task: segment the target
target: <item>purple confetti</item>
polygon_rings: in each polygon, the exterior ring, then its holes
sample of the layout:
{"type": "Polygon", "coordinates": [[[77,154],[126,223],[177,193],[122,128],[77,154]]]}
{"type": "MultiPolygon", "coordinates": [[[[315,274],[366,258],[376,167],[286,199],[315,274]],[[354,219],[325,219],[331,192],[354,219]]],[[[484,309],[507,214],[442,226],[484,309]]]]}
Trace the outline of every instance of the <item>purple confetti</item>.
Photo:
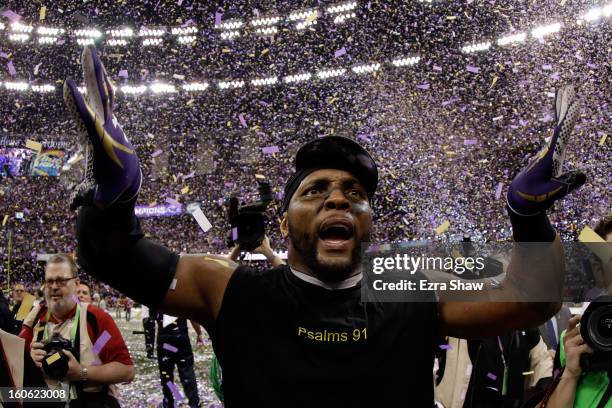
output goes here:
{"type": "Polygon", "coordinates": [[[8,71],[11,76],[14,76],[16,74],[16,70],[15,69],[12,61],[9,61],[7,64],[8,71]]]}
{"type": "Polygon", "coordinates": [[[527,120],[519,119],[519,124],[523,127],[525,127],[528,123],[528,121],[527,120]]]}
{"type": "Polygon", "coordinates": [[[442,72],[442,67],[438,66],[434,64],[433,66],[433,70],[437,71],[442,72]]]}
{"type": "Polygon", "coordinates": [[[120,70],[118,74],[118,76],[124,78],[128,78],[128,71],[126,70],[120,70]]]}
{"type": "Polygon", "coordinates": [[[552,65],[550,64],[544,64],[543,66],[542,64],[542,69],[545,70],[552,70],[552,65]]]}
{"type": "Polygon", "coordinates": [[[192,171],[192,172],[182,177],[183,180],[189,179],[194,177],[195,175],[195,171],[192,171]]]}
{"type": "Polygon", "coordinates": [[[181,6],[183,1],[184,0],[178,0],[177,3],[178,6],[181,6]]]}
{"type": "Polygon", "coordinates": [[[173,395],[177,403],[181,403],[183,400],[184,399],[182,395],[176,386],[172,381],[168,381],[165,385],[169,388],[173,395]]]}
{"type": "Polygon", "coordinates": [[[176,353],[178,350],[179,349],[167,343],[164,343],[162,347],[162,348],[171,352],[176,353]]]}
{"type": "Polygon", "coordinates": [[[553,120],[553,118],[550,114],[546,114],[543,118],[540,119],[540,121],[545,122],[549,122],[549,121],[553,120]]]}
{"type": "Polygon", "coordinates": [[[498,183],[495,193],[495,199],[498,200],[499,200],[502,192],[503,187],[503,183],[499,182],[501,183],[498,183]]]}
{"type": "Polygon", "coordinates": [[[0,52],[0,57],[7,59],[8,59],[8,54],[4,52],[0,52]]]}
{"type": "Polygon", "coordinates": [[[155,151],[151,154],[152,159],[153,158],[157,157],[163,153],[163,150],[159,149],[155,151]]]}
{"type": "Polygon", "coordinates": [[[98,356],[101,350],[111,338],[112,336],[105,330],[98,338],[94,344],[92,348],[92,352],[98,356]]]}
{"type": "Polygon", "coordinates": [[[269,103],[265,101],[261,100],[258,102],[263,106],[269,106],[269,103]]]}
{"type": "Polygon", "coordinates": [[[337,58],[341,56],[346,54],[346,49],[347,48],[343,47],[342,48],[338,50],[334,53],[334,57],[337,58]]]}
{"type": "Polygon", "coordinates": [[[465,139],[464,141],[464,145],[475,145],[477,144],[477,140],[475,139],[465,139]]]}
{"type": "Polygon", "coordinates": [[[480,68],[474,66],[468,65],[467,64],[466,69],[467,71],[473,73],[478,73],[480,72],[480,68]]]}
{"type": "Polygon", "coordinates": [[[271,154],[279,152],[279,150],[278,146],[268,146],[270,147],[266,147],[262,148],[262,152],[265,154],[271,154]]]}
{"type": "Polygon", "coordinates": [[[22,17],[18,14],[14,12],[11,10],[7,10],[1,13],[1,14],[9,19],[13,22],[18,22],[22,17]]]}
{"type": "Polygon", "coordinates": [[[238,117],[242,126],[245,128],[249,127],[248,126],[243,114],[241,112],[238,117]]]}
{"type": "Polygon", "coordinates": [[[428,90],[430,88],[430,84],[428,83],[422,83],[424,84],[420,84],[416,85],[416,88],[423,90],[428,90]]]}
{"type": "Polygon", "coordinates": [[[452,349],[452,345],[448,344],[443,344],[439,345],[439,348],[443,350],[450,350],[452,349]]]}
{"type": "Polygon", "coordinates": [[[215,26],[217,26],[221,25],[222,15],[222,13],[218,12],[216,12],[215,15],[215,26]]]}
{"type": "Polygon", "coordinates": [[[494,374],[489,372],[488,374],[487,372],[487,377],[490,379],[495,381],[497,378],[498,377],[494,374]]]}
{"type": "Polygon", "coordinates": [[[554,73],[550,75],[550,77],[551,79],[557,81],[555,80],[559,80],[560,76],[560,73],[558,72],[554,72],[554,73]]]}
{"type": "Polygon", "coordinates": [[[231,231],[232,235],[232,240],[237,240],[238,236],[238,232],[237,227],[233,227],[231,231]]]}

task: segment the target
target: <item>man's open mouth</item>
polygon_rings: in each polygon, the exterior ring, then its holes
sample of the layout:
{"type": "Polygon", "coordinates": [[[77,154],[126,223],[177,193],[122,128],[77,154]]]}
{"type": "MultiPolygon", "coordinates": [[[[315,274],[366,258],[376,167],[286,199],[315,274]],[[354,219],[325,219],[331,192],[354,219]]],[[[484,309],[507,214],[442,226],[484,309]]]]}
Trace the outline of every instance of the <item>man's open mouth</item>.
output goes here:
{"type": "Polygon", "coordinates": [[[339,249],[345,245],[354,235],[354,228],[351,222],[339,220],[324,222],[319,231],[319,237],[327,246],[336,247],[339,249]]]}

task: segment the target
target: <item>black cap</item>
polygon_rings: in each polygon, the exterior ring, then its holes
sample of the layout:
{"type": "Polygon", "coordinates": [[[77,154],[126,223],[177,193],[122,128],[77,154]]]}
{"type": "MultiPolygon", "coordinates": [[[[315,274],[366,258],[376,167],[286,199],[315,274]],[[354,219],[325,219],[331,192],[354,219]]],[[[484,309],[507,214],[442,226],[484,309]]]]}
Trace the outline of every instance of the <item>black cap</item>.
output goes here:
{"type": "Polygon", "coordinates": [[[329,136],[310,141],[300,147],[295,158],[295,172],[286,183],[283,204],[281,212],[286,211],[292,197],[302,180],[309,174],[316,170],[323,169],[338,169],[347,171],[357,178],[364,187],[370,200],[371,200],[377,188],[378,176],[377,166],[370,154],[360,145],[351,139],[340,136],[329,136]]]}

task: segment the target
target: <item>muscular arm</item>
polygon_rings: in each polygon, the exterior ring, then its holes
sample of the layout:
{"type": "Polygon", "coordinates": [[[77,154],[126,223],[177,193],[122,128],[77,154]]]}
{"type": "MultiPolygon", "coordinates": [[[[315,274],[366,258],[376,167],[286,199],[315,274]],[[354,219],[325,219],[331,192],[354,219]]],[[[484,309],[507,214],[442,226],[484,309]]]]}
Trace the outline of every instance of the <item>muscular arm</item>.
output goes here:
{"type": "Polygon", "coordinates": [[[160,306],[160,311],[174,316],[185,317],[205,325],[213,321],[217,317],[228,282],[237,265],[223,257],[212,255],[182,255],[178,263],[175,276],[176,282],[175,287],[167,292],[160,306]]]}

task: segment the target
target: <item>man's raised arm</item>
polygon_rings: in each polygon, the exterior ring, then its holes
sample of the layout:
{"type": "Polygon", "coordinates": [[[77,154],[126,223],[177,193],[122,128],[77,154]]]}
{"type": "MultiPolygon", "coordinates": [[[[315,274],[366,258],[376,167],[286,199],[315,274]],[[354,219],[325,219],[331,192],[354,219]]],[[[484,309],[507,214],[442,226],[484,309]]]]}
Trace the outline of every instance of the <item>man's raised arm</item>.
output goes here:
{"type": "Polygon", "coordinates": [[[69,78],[64,85],[64,98],[67,106],[73,115],[81,133],[87,169],[85,179],[75,190],[71,205],[72,210],[82,206],[77,223],[78,261],[87,273],[123,292],[132,298],[150,307],[173,315],[190,318],[200,322],[206,322],[216,317],[225,288],[234,269],[232,265],[212,261],[199,257],[182,257],[166,248],[145,238],[134,212],[134,205],[143,180],[138,158],[134,149],[113,114],[114,90],[94,47],[85,47],[82,56],[82,64],[86,89],[85,98],[78,90],[75,82],[69,78]]]}
{"type": "Polygon", "coordinates": [[[579,106],[573,87],[567,86],[557,92],[554,105],[556,124],[553,135],[544,149],[533,159],[529,165],[514,178],[507,193],[507,206],[512,226],[515,243],[505,280],[494,284],[488,279],[489,289],[481,293],[483,299],[473,296],[474,302],[441,302],[440,309],[443,331],[447,334],[458,337],[489,336],[526,327],[533,327],[544,322],[558,310],[562,298],[565,276],[562,251],[559,239],[549,221],[546,212],[554,203],[582,185],[587,178],[579,171],[562,172],[566,144],[579,114],[579,106]]]}

